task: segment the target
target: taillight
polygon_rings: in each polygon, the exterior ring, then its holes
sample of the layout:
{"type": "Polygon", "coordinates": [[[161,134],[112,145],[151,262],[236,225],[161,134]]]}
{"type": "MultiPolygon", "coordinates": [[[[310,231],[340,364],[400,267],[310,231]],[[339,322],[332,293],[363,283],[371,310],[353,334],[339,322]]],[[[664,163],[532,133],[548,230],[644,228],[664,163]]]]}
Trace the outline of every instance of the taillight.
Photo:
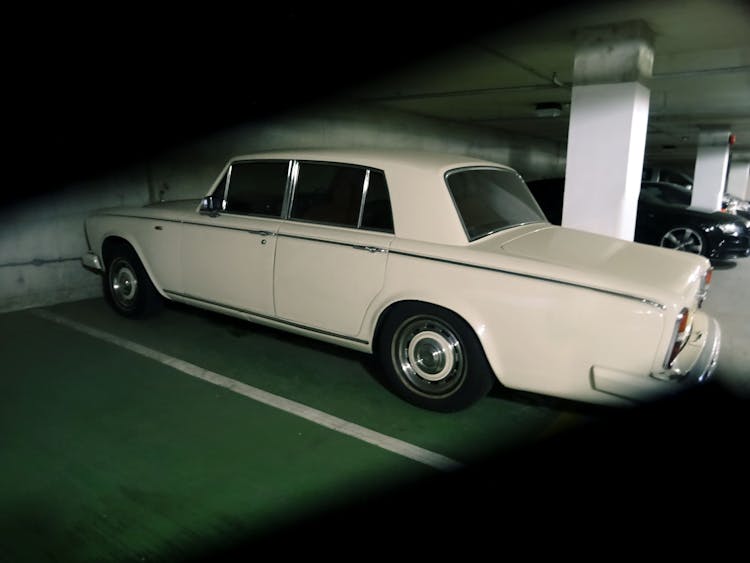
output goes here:
{"type": "Polygon", "coordinates": [[[701,282],[698,294],[698,307],[701,307],[707,295],[711,283],[714,267],[709,267],[706,272],[701,282]]]}
{"type": "Polygon", "coordinates": [[[683,308],[677,318],[675,323],[675,327],[671,346],[668,355],[664,364],[666,368],[670,368],[673,364],[678,354],[682,351],[688,340],[692,330],[692,314],[687,308],[683,308]]]}

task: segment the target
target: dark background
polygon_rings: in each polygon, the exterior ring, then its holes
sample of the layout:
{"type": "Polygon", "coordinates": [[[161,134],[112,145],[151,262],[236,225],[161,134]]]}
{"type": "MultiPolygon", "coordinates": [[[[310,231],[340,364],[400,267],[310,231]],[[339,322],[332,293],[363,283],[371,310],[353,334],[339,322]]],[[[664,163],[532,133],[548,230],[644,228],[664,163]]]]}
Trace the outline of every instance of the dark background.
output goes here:
{"type": "Polygon", "coordinates": [[[315,7],[284,7],[272,9],[251,7],[203,12],[203,8],[184,8],[170,12],[151,11],[71,14],[66,11],[49,15],[35,28],[37,48],[20,50],[11,59],[13,82],[10,117],[15,129],[17,150],[35,165],[35,171],[63,181],[74,180],[125,162],[135,162],[172,145],[233,124],[262,117],[333,94],[349,84],[424,54],[446,43],[451,34],[437,33],[430,39],[423,26],[408,18],[385,24],[386,17],[342,15],[315,7]]]}
{"type": "Polygon", "coordinates": [[[545,4],[536,2],[512,7],[464,4],[453,6],[413,9],[398,4],[347,4],[331,5],[279,3],[277,7],[258,7],[258,3],[234,6],[181,5],[172,11],[144,7],[137,10],[114,8],[76,12],[69,8],[49,8],[17,17],[21,28],[15,48],[8,51],[8,114],[15,164],[33,169],[33,176],[48,186],[90,178],[124,164],[138,162],[172,146],[239,123],[251,121],[334,97],[350,87],[447,50],[469,39],[524,21],[545,10],[545,4]]]}

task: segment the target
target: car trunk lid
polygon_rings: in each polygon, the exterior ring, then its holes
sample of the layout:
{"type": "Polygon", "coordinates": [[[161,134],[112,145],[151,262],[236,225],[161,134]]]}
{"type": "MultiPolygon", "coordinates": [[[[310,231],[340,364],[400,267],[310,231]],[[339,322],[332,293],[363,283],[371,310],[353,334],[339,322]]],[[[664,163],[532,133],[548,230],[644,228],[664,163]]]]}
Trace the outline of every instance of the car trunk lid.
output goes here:
{"type": "Polygon", "coordinates": [[[557,272],[556,277],[593,287],[608,287],[621,291],[631,291],[663,301],[668,293],[690,300],[697,290],[702,270],[707,266],[705,258],[691,254],[622,240],[617,238],[589,233],[577,230],[549,225],[542,226],[526,227],[516,233],[509,233],[491,242],[496,250],[498,242],[504,254],[532,260],[547,270],[557,272]]]}

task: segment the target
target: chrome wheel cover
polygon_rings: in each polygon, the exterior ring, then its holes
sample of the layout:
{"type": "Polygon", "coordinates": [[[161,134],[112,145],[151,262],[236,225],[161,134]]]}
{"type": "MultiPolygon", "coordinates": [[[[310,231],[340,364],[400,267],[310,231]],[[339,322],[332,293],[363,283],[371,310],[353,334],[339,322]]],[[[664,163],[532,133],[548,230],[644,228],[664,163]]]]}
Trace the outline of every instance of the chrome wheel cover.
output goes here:
{"type": "Polygon", "coordinates": [[[690,228],[685,227],[672,229],[665,234],[662,238],[660,244],[663,247],[697,254],[701,254],[703,250],[703,245],[701,235],[696,231],[690,228]]]}
{"type": "Polygon", "coordinates": [[[124,310],[130,310],[134,308],[138,292],[138,278],[132,266],[124,259],[119,258],[112,262],[109,278],[111,294],[117,306],[124,310]]]}
{"type": "Polygon", "coordinates": [[[466,360],[464,350],[456,332],[450,325],[436,317],[424,315],[407,319],[399,327],[394,336],[392,343],[392,359],[394,367],[402,381],[414,391],[426,396],[437,397],[449,395],[459,388],[466,376],[466,360]]]}

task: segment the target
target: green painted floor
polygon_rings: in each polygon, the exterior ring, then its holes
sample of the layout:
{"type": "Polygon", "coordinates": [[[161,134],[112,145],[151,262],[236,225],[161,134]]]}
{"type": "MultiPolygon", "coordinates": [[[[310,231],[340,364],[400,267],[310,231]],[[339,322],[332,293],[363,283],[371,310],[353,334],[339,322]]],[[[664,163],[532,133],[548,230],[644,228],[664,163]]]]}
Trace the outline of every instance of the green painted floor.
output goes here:
{"type": "MultiPolygon", "coordinates": [[[[0,349],[3,359],[0,405],[0,459],[3,477],[0,481],[0,561],[140,561],[175,560],[232,537],[257,538],[304,517],[434,476],[437,470],[189,376],[154,361],[34,315],[32,310],[0,315],[0,349]]],[[[487,454],[530,443],[590,419],[587,415],[552,403],[529,401],[495,392],[467,411],[445,415],[421,410],[396,398],[377,380],[377,367],[371,357],[233,319],[178,306],[169,306],[156,318],[136,322],[116,316],[100,298],[50,307],[46,310],[154,349],[221,374],[471,465],[487,454]]]]}

